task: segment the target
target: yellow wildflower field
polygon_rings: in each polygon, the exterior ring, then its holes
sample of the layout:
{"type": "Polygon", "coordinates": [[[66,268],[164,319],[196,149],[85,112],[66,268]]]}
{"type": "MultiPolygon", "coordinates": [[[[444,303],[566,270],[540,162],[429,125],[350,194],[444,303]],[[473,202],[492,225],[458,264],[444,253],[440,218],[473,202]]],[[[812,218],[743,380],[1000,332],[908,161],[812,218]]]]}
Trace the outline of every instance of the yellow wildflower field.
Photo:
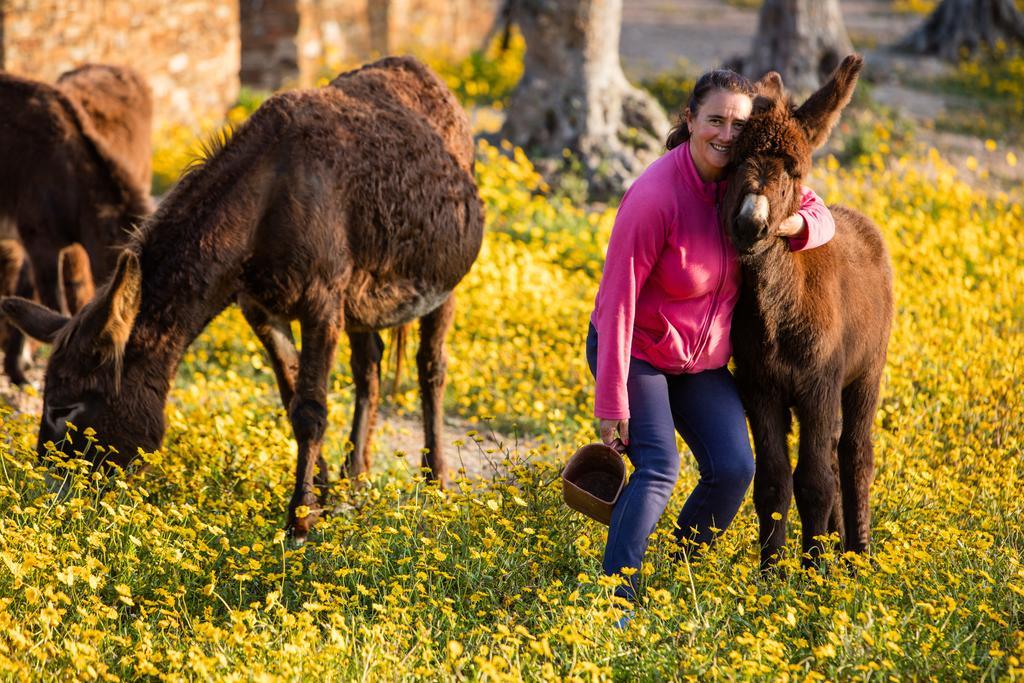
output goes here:
{"type": "MultiPolygon", "coordinates": [[[[883,227],[895,265],[897,313],[876,429],[877,476],[872,493],[874,546],[869,558],[828,555],[822,571],[803,572],[791,554],[777,575],[763,577],[757,568],[756,523],[749,497],[730,531],[696,564],[671,563],[668,525],[697,476],[690,458],[643,572],[646,600],[627,631],[612,628],[620,613],[599,570],[605,529],[566,509],[560,499],[559,467],[578,444],[592,439],[592,383],[582,355],[583,339],[615,211],[585,209],[551,197],[521,151],[479,146],[478,180],[488,211],[488,231],[479,261],[458,289],[459,311],[450,339],[449,412],[478,423],[448,456],[502,458],[508,473],[493,481],[459,479],[440,491],[398,459],[378,450],[373,475],[358,484],[338,482],[334,510],[302,548],[292,549],[281,532],[294,469],[295,446],[261,349],[235,309],[217,319],[187,353],[167,408],[169,427],[164,450],[144,456],[149,468],[129,478],[88,476],[77,466],[75,495],[60,502],[48,494],[34,452],[37,417],[0,409],[0,671],[5,679],[312,680],[579,680],[935,678],[1012,679],[1024,676],[1024,476],[1021,375],[1024,370],[1024,209],[1019,202],[972,189],[937,153],[841,168],[830,158],[819,163],[812,184],[827,200],[859,207],[883,227]],[[504,441],[499,448],[483,437],[492,430],[504,441]]],[[[352,393],[344,347],[332,380],[328,457],[335,474],[345,452],[352,393]]],[[[408,377],[391,403],[391,413],[416,409],[415,377],[408,377]]],[[[83,452],[103,435],[73,433],[83,452]]]]}

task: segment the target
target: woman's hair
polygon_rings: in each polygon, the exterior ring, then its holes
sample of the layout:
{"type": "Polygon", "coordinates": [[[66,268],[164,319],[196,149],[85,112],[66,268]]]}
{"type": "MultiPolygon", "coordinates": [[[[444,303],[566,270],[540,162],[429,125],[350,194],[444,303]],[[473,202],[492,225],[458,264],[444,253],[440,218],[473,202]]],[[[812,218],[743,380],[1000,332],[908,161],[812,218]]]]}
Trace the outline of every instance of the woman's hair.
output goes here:
{"type": "Polygon", "coordinates": [[[711,92],[720,90],[743,94],[753,97],[755,93],[754,85],[749,79],[729,69],[717,69],[705,73],[698,79],[692,91],[685,107],[678,112],[678,122],[671,130],[666,141],[666,147],[670,150],[689,140],[690,134],[686,120],[686,112],[688,108],[692,115],[696,115],[698,110],[711,92]]]}

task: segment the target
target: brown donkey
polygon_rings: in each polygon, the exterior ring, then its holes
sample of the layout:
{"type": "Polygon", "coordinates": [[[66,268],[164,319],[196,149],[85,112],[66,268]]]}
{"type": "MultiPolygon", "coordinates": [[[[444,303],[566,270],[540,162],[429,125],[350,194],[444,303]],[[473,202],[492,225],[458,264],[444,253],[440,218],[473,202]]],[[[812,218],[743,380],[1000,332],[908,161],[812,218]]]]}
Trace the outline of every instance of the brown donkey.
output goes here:
{"type": "Polygon", "coordinates": [[[349,472],[365,466],[365,449],[377,395],[382,343],[376,331],[420,318],[421,342],[418,359],[426,438],[425,464],[439,480],[446,476],[440,436],[446,361],[443,343],[453,312],[452,290],[473,264],[483,239],[482,207],[473,176],[473,144],[465,115],[438,77],[411,58],[388,58],[338,77],[328,88],[279,94],[267,100],[233,136],[183,178],[119,258],[115,274],[95,298],[70,320],[23,299],[5,298],[0,307],[17,325],[36,338],[56,340],[47,371],[38,449],[42,455],[46,441],[62,442],[66,420],[92,427],[119,451],[112,459],[124,466],[142,449],[158,449],[164,433],[164,408],[172,379],[185,349],[212,319],[234,300],[268,351],[298,444],[296,481],[286,524],[299,543],[319,516],[328,478],[321,447],[326,426],[328,377],[342,329],[350,335],[357,397],[349,472]],[[301,354],[291,341],[290,320],[301,322],[301,354]]]}
{"type": "MultiPolygon", "coordinates": [[[[0,72],[0,232],[16,232],[2,236],[20,238],[28,257],[22,265],[42,302],[52,308],[61,308],[59,252],[76,242],[85,249],[69,252],[64,263],[90,264],[100,279],[112,273],[119,249],[135,224],[151,212],[149,196],[151,99],[148,87],[136,73],[120,67],[88,65],[62,75],[56,87],[0,72]]],[[[4,370],[15,383],[26,382],[21,359],[25,337],[12,329],[4,342],[4,370]]],[[[25,291],[2,290],[0,294],[25,295],[25,291]]]]}
{"type": "Polygon", "coordinates": [[[788,509],[794,492],[801,522],[805,566],[823,550],[819,537],[834,531],[841,535],[846,549],[863,553],[868,548],[870,536],[869,488],[873,477],[872,431],[893,313],[891,264],[879,229],[864,215],[843,206],[830,206],[837,227],[833,240],[816,249],[791,253],[779,224],[798,210],[801,181],[811,168],[811,152],[825,142],[853,92],[863,62],[859,56],[848,56],[827,83],[796,110],[784,94],[779,76],[773,72],[761,79],[752,114],[733,147],[734,169],[722,208],[724,226],[739,254],[743,282],[732,325],[736,378],[749,417],[757,457],[753,496],[759,521],[762,567],[772,565],[784,544],[788,509]],[[787,446],[793,408],[800,423],[799,457],[795,471],[791,470],[787,446]]]}

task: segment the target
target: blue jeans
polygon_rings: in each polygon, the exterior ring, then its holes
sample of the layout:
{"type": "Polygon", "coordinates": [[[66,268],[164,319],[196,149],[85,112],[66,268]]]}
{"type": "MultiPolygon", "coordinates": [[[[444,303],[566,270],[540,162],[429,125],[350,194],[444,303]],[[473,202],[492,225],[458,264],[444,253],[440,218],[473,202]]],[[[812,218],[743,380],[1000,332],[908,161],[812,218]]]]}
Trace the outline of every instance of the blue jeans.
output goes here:
{"type": "MultiPolygon", "coordinates": [[[[685,538],[698,544],[712,542],[715,533],[726,529],[734,517],[753,478],[754,462],[744,411],[732,376],[726,367],[692,374],[668,374],[637,358],[630,358],[627,391],[630,411],[628,456],[635,469],[613,511],[603,565],[606,575],[619,574],[624,567],[640,568],[650,537],[666,507],[678,476],[680,461],[675,439],[676,431],[682,436],[697,460],[700,477],[678,516],[675,536],[681,543],[685,538]]],[[[586,345],[587,359],[592,372],[596,374],[597,332],[591,324],[586,345]]],[[[631,600],[636,600],[636,574],[616,594],[631,600]]]]}

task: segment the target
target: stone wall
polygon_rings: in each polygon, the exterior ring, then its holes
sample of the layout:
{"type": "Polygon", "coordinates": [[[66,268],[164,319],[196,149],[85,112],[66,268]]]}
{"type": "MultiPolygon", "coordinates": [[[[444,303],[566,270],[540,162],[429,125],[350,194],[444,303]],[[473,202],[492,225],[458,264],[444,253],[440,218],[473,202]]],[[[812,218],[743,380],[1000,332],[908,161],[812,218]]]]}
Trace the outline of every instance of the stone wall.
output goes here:
{"type": "Polygon", "coordinates": [[[443,51],[453,57],[463,56],[479,46],[492,23],[499,4],[499,0],[242,0],[242,83],[269,89],[290,85],[311,86],[321,77],[331,77],[339,71],[388,54],[424,54],[443,51]]]}
{"type": "Polygon", "coordinates": [[[313,85],[320,79],[386,54],[444,54],[460,58],[479,46],[492,23],[500,0],[0,0],[0,69],[50,82],[64,71],[86,62],[129,65],[141,72],[154,89],[156,122],[196,123],[206,117],[218,119],[236,98],[240,82],[263,89],[313,85]]]}
{"type": "Polygon", "coordinates": [[[86,62],[128,65],[139,71],[153,87],[157,123],[171,121],[194,123],[206,116],[218,118],[237,97],[239,82],[240,30],[238,2],[225,0],[0,0],[0,66],[10,72],[52,82],[62,72],[86,62]]]}

